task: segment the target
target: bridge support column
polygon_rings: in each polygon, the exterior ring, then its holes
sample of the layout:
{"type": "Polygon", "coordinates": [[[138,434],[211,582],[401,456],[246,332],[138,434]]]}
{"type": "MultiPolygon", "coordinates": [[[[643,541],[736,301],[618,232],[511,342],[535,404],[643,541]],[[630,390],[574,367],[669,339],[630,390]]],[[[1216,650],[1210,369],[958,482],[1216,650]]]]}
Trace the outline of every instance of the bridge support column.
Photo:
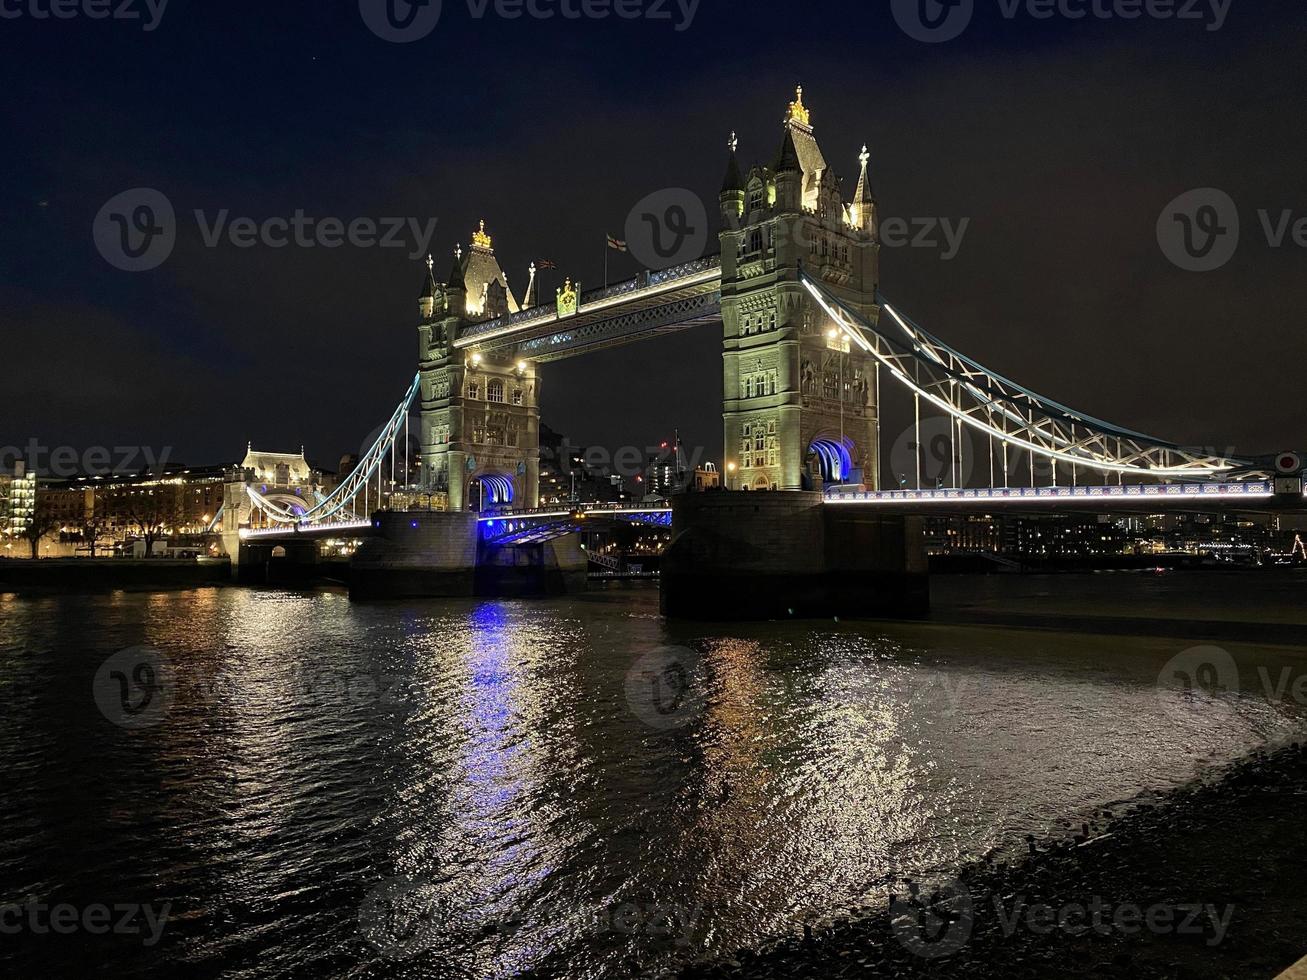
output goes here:
{"type": "Polygon", "coordinates": [[[351,559],[349,580],[351,599],[474,596],[478,537],[476,514],[464,512],[434,512],[380,512],[374,516],[374,531],[351,559]]]}
{"type": "Polygon", "coordinates": [[[855,513],[823,504],[820,492],[741,493],[682,494],[673,500],[673,539],[662,560],[662,608],[665,615],[695,619],[774,619],[796,617],[863,616],[916,617],[929,611],[928,571],[920,518],[855,513]]]}
{"type": "Polygon", "coordinates": [[[480,596],[515,597],[574,594],[584,592],[588,584],[588,562],[577,534],[569,534],[544,543],[495,546],[484,544],[479,548],[476,581],[476,594],[480,596]]]}

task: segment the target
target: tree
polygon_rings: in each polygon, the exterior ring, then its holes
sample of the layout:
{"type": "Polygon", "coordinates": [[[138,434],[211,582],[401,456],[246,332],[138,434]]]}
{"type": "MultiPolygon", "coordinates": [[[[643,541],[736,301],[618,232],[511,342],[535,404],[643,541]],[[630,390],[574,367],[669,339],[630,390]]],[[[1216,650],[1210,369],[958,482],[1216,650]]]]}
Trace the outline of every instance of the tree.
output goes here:
{"type": "Polygon", "coordinates": [[[19,533],[20,537],[28,542],[31,553],[31,559],[39,559],[39,552],[40,542],[48,535],[59,528],[61,523],[57,515],[52,511],[47,503],[41,503],[39,496],[36,508],[32,515],[19,533]]]}
{"type": "Polygon", "coordinates": [[[181,508],[172,487],[160,485],[130,492],[126,498],[124,512],[128,521],[145,543],[145,557],[152,557],[153,545],[158,539],[165,536],[181,521],[181,508]]]}
{"type": "Polygon", "coordinates": [[[109,530],[111,523],[109,517],[107,502],[101,492],[94,493],[92,506],[84,515],[79,528],[81,536],[88,548],[90,558],[96,558],[99,540],[109,530]]]}

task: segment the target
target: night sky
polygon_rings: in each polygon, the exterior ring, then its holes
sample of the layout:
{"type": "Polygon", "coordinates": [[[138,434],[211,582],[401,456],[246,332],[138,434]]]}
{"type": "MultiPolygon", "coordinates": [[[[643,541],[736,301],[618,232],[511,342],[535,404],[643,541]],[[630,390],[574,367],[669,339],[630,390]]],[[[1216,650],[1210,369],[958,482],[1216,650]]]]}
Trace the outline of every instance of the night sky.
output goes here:
{"type": "MultiPolygon", "coordinates": [[[[742,163],[772,161],[795,82],[802,82],[819,142],[851,193],[860,145],[868,143],[882,216],[970,219],[957,256],[944,262],[940,249],[885,249],[882,290],[923,326],[1005,375],[1089,413],[1176,441],[1253,453],[1307,446],[1307,248],[1268,245],[1257,210],[1304,216],[1304,6],[1236,0],[1218,31],[1205,0],[1202,20],[1003,17],[998,0],[976,0],[975,20],[957,40],[925,45],[902,32],[886,2],[775,3],[704,0],[686,30],[669,21],[474,18],[465,0],[447,0],[437,29],[418,43],[390,44],[369,31],[357,2],[170,3],[152,32],[139,21],[32,18],[29,0],[3,0],[20,17],[0,19],[4,98],[0,265],[0,444],[173,446],[173,457],[196,465],[238,459],[250,439],[261,449],[298,450],[330,468],[388,415],[416,371],[416,301],[424,269],[412,248],[205,247],[192,211],[241,217],[438,218],[433,246],[440,275],[483,217],[519,296],[528,261],[549,258],[588,288],[602,284],[605,233],[621,234],[633,203],[658,188],[684,186],[703,194],[714,217],[730,131],[738,130],[742,163]],[[1161,253],[1155,227],[1167,202],[1200,186],[1224,189],[1238,204],[1243,232],[1237,255],[1218,272],[1182,272],[1161,253]],[[98,210],[116,193],[156,187],[176,206],[180,232],[171,258],[151,272],[123,273],[101,258],[90,232],[98,210]]],[[[720,459],[720,333],[712,327],[544,367],[543,419],[578,443],[648,446],[678,426],[687,442],[720,459]]],[[[613,254],[613,280],[638,271],[630,257],[613,254]]]]}

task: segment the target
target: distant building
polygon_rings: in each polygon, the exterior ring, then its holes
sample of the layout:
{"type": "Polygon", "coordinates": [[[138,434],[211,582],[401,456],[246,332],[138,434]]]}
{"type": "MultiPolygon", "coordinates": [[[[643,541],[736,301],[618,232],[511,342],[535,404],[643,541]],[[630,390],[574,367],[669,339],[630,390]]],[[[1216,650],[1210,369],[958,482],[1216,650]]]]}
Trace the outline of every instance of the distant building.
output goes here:
{"type": "Polygon", "coordinates": [[[13,474],[0,474],[0,533],[15,538],[20,537],[29,526],[36,512],[37,480],[35,473],[28,474],[24,461],[16,461],[13,474]]]}

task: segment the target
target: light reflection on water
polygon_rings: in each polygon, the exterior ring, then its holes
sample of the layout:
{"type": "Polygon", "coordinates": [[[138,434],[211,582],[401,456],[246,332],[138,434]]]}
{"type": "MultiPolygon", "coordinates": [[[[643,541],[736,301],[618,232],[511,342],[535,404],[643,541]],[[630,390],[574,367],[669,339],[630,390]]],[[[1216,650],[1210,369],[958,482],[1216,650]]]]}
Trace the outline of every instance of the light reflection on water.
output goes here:
{"type": "MultiPolygon", "coordinates": [[[[342,595],[211,590],[190,593],[9,600],[0,605],[0,676],[9,709],[0,720],[6,787],[0,806],[0,889],[55,902],[172,901],[172,920],[155,950],[123,937],[61,937],[36,951],[54,961],[144,976],[190,969],[239,977],[285,975],[597,977],[727,951],[881,898],[889,878],[951,863],[1146,789],[1165,788],[1259,743],[1298,731],[1297,709],[1250,696],[1226,713],[1158,695],[1158,668],[1187,645],[1183,641],[869,623],[702,626],[664,623],[652,591],[543,602],[449,602],[352,606],[342,595]],[[91,676],[107,654],[141,642],[162,650],[178,673],[177,697],[159,726],[134,733],[110,726],[91,700],[91,676]],[[702,667],[703,701],[682,726],[648,726],[627,703],[626,673],[640,656],[668,645],[690,649],[702,667]]],[[[1251,648],[1231,651],[1250,664],[1285,654],[1251,648]]],[[[0,959],[33,953],[22,945],[0,948],[0,959]]]]}

